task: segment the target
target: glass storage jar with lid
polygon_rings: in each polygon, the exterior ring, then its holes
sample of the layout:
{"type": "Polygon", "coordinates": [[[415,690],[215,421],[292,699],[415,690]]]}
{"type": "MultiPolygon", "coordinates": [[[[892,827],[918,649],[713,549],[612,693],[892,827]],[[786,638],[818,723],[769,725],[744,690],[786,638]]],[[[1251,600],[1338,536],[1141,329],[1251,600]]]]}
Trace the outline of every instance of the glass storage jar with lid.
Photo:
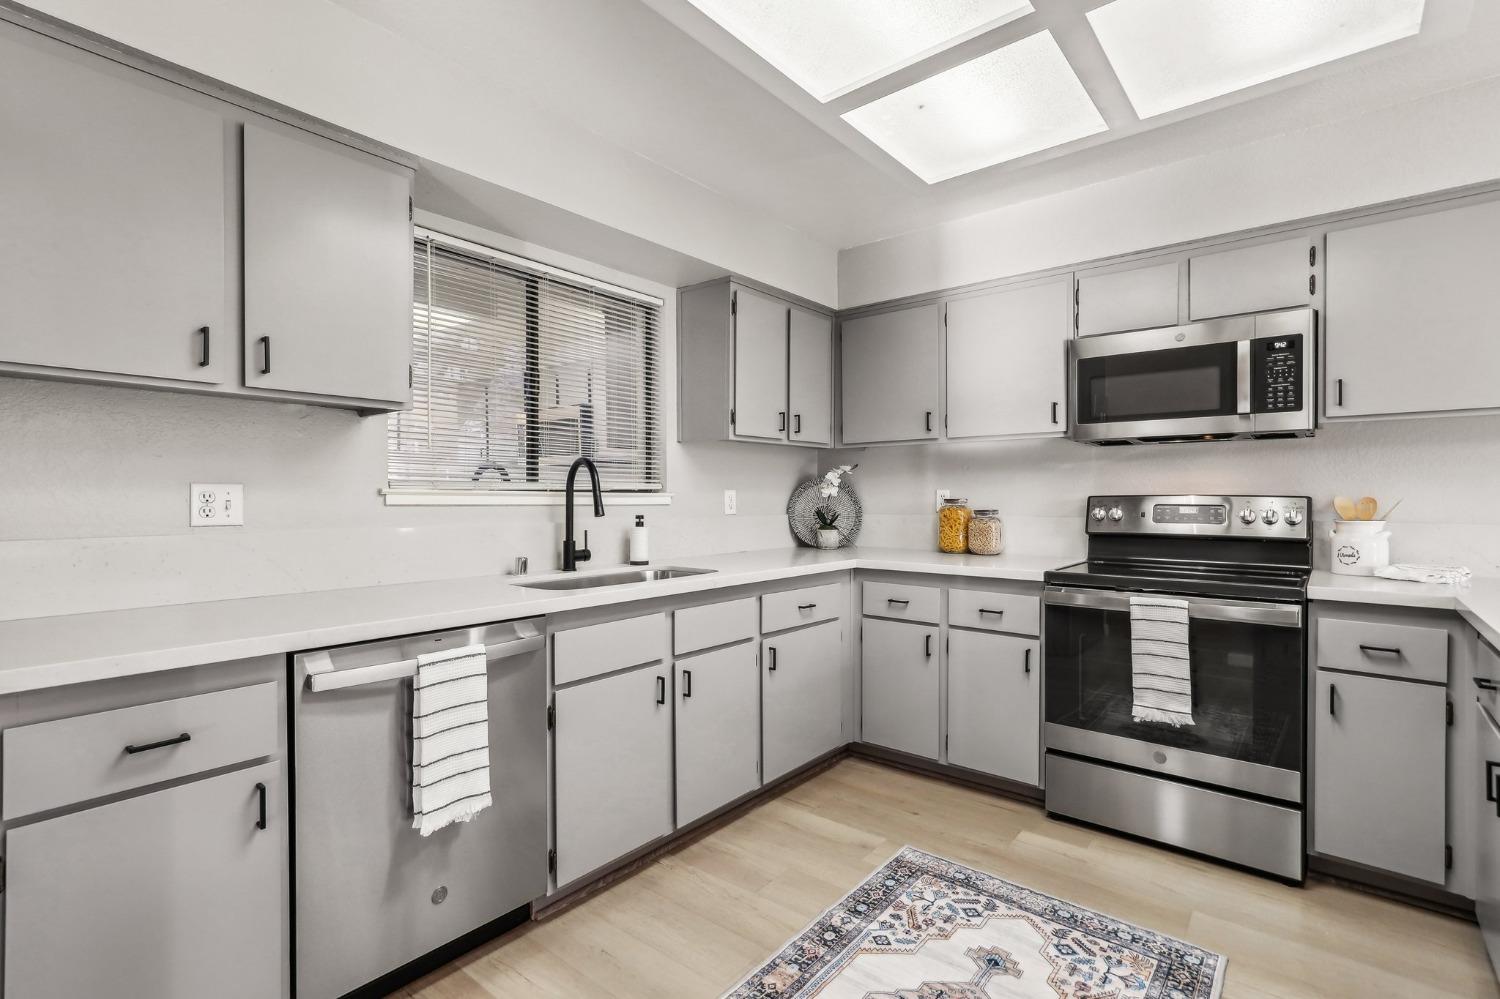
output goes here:
{"type": "Polygon", "coordinates": [[[938,514],[939,527],[938,550],[943,553],[960,554],[967,552],[969,522],[973,515],[966,498],[950,498],[944,500],[938,514]]]}
{"type": "Polygon", "coordinates": [[[1002,523],[997,510],[989,509],[976,509],[968,526],[968,552],[979,555],[999,555],[1003,549],[1002,523]]]}

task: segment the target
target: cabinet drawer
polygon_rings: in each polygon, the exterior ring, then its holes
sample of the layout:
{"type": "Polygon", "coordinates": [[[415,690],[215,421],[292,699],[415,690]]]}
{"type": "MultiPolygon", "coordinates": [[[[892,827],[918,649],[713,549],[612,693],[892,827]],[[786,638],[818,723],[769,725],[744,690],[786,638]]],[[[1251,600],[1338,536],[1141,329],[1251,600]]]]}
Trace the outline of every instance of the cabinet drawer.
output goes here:
{"type": "Polygon", "coordinates": [[[949,592],[949,625],[954,626],[1034,636],[1039,635],[1039,597],[1029,595],[951,588],[949,592]]]}
{"type": "Polygon", "coordinates": [[[844,599],[841,584],[832,583],[823,585],[765,594],[761,599],[761,627],[763,633],[771,633],[800,625],[840,618],[844,599]]]}
{"type": "Polygon", "coordinates": [[[1448,662],[1447,647],[1448,633],[1444,629],[1331,618],[1325,618],[1319,622],[1317,667],[1446,684],[1448,662]]]}
{"type": "Polygon", "coordinates": [[[665,659],[667,627],[664,613],[648,615],[560,631],[554,636],[554,683],[560,685],[630,667],[665,659]]]}
{"type": "Polygon", "coordinates": [[[3,734],[3,816],[7,820],[278,753],[278,684],[270,682],[8,729],[3,734]]]}
{"type": "Polygon", "coordinates": [[[741,599],[682,609],[674,612],[674,653],[680,655],[740,641],[754,637],[756,633],[756,605],[754,596],[741,599]]]}
{"type": "Polygon", "coordinates": [[[862,598],[862,614],[936,624],[940,621],[940,591],[937,587],[874,581],[863,582],[862,598]]]}

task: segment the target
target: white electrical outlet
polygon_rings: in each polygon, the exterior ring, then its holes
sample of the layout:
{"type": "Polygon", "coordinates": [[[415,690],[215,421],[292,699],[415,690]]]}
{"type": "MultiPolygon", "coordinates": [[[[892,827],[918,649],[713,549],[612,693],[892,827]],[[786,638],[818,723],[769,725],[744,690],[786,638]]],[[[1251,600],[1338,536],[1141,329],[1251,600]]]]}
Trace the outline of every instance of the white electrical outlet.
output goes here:
{"type": "Polygon", "coordinates": [[[737,515],[737,496],[735,490],[725,490],[723,499],[724,511],[725,515],[737,515]]]}
{"type": "Polygon", "coordinates": [[[935,510],[941,509],[945,500],[951,497],[951,490],[947,489],[937,489],[935,493],[935,510]]]}
{"type": "Polygon", "coordinates": [[[208,483],[192,483],[190,487],[190,526],[199,527],[224,526],[244,526],[244,488],[242,484],[208,483]]]}

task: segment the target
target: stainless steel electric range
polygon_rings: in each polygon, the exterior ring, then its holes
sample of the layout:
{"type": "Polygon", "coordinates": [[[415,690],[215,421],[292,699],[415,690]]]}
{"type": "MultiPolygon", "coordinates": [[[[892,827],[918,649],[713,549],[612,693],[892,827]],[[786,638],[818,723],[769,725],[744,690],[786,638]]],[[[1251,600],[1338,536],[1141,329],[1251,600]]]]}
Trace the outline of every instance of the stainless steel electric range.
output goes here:
{"type": "Polygon", "coordinates": [[[1045,574],[1045,794],[1047,811],[1183,848],[1299,883],[1305,876],[1304,801],[1307,582],[1311,566],[1309,499],[1301,496],[1092,496],[1086,509],[1087,561],[1045,574]],[[1193,724],[1180,727],[1132,720],[1131,593],[1175,595],[1187,600],[1193,724]]]}

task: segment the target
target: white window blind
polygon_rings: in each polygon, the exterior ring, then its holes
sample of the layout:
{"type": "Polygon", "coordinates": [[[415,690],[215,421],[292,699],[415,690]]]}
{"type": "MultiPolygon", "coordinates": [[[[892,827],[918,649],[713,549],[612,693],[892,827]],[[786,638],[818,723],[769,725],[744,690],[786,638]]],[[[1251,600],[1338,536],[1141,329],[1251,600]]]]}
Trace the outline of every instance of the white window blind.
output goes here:
{"type": "Polygon", "coordinates": [[[561,492],[569,466],[581,455],[594,459],[606,491],[651,492],[662,490],[661,451],[658,430],[658,396],[660,300],[419,229],[414,245],[413,408],[391,417],[388,448],[390,492],[561,492]]]}

